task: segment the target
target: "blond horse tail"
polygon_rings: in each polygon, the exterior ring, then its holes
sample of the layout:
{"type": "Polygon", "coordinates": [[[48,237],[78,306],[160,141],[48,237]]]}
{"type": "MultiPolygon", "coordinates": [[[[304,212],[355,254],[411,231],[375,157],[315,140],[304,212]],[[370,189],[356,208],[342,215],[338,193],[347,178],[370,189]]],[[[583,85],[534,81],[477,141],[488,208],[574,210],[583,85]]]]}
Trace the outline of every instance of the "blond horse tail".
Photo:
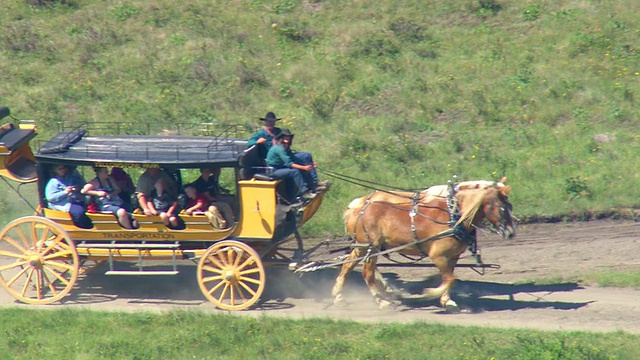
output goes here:
{"type": "Polygon", "coordinates": [[[357,209],[348,208],[344,213],[343,216],[345,231],[348,235],[350,232],[348,226],[348,225],[350,221],[354,215],[357,209]]]}
{"type": "Polygon", "coordinates": [[[349,222],[360,208],[364,205],[364,199],[365,198],[362,197],[352,200],[348,206],[348,209],[344,212],[343,217],[345,229],[345,231],[348,235],[350,232],[348,226],[349,222]]]}

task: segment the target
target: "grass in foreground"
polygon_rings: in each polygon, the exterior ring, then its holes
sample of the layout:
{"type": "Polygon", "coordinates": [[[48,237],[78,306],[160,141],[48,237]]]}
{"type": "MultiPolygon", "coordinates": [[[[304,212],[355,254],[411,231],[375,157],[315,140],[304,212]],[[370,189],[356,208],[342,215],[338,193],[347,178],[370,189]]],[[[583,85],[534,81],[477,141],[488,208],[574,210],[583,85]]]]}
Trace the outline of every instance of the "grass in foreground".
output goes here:
{"type": "Polygon", "coordinates": [[[300,321],[266,318],[253,318],[195,312],[176,311],[161,314],[143,313],[123,313],[59,310],[2,309],[0,313],[0,340],[1,358],[20,359],[46,358],[51,359],[280,359],[414,359],[418,358],[441,359],[631,359],[640,357],[640,336],[620,332],[603,334],[580,332],[548,332],[435,325],[418,322],[409,324],[365,324],[353,322],[313,319],[300,321]]]}
{"type": "Polygon", "coordinates": [[[561,276],[538,279],[531,281],[526,281],[542,285],[556,284],[570,282],[576,282],[583,285],[606,287],[619,287],[640,289],[640,271],[624,272],[606,271],[608,272],[597,272],[578,275],[565,276],[561,276]]]}

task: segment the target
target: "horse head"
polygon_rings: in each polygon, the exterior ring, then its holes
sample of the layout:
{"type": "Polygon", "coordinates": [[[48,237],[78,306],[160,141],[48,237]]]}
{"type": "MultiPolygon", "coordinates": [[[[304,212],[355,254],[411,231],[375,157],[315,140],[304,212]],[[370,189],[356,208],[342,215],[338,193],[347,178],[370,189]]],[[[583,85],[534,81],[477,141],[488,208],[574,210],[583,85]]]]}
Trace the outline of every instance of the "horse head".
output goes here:
{"type": "Polygon", "coordinates": [[[489,191],[485,197],[482,205],[485,218],[494,226],[494,230],[504,238],[512,238],[516,232],[516,226],[512,214],[512,206],[509,200],[509,195],[511,191],[511,186],[507,185],[503,185],[501,186],[496,186],[489,191]]]}
{"type": "Polygon", "coordinates": [[[501,186],[498,185],[482,189],[471,189],[457,192],[456,197],[460,205],[461,217],[459,221],[464,223],[467,228],[479,225],[485,219],[491,224],[492,230],[499,234],[504,238],[512,238],[515,234],[515,225],[512,214],[512,207],[508,197],[512,187],[505,185],[501,186]]]}

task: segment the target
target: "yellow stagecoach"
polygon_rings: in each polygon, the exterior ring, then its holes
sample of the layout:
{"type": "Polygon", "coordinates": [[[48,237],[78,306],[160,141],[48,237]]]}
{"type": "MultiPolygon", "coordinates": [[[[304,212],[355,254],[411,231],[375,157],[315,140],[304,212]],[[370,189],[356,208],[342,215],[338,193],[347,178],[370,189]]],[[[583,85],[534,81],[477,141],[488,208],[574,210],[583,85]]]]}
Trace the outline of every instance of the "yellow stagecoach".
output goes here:
{"type": "MultiPolygon", "coordinates": [[[[114,135],[90,134],[91,130],[84,126],[60,132],[44,143],[33,153],[29,145],[37,130],[33,123],[22,123],[17,126],[8,123],[0,131],[0,177],[23,184],[37,182],[39,198],[35,215],[19,218],[6,225],[0,234],[0,284],[16,299],[24,303],[45,304],[58,301],[71,291],[79,276],[102,264],[108,264],[107,275],[173,275],[178,273],[177,262],[185,260],[197,262],[197,280],[205,297],[221,309],[238,310],[248,308],[259,300],[265,285],[265,265],[288,265],[298,260],[304,252],[298,229],[316,213],[329,186],[321,188],[313,199],[291,204],[284,198],[285,183],[269,177],[257,148],[247,149],[247,142],[224,132],[211,136],[163,135],[114,135]],[[112,213],[86,212],[92,224],[90,229],[76,227],[69,213],[48,208],[44,192],[52,167],[58,164],[66,165],[72,169],[116,166],[133,173],[154,167],[163,169],[181,188],[185,174],[192,174],[204,167],[224,169],[233,187],[229,195],[235,203],[235,224],[223,229],[212,226],[208,217],[200,213],[190,215],[180,214],[181,228],[166,227],[160,216],[149,216],[135,212],[131,215],[139,225],[133,229],[124,229],[112,213]],[[124,269],[116,268],[123,262],[134,262],[135,266],[124,269]],[[144,265],[163,263],[167,269],[144,265]]],[[[0,115],[9,115],[8,109],[3,108],[0,115]]]]}

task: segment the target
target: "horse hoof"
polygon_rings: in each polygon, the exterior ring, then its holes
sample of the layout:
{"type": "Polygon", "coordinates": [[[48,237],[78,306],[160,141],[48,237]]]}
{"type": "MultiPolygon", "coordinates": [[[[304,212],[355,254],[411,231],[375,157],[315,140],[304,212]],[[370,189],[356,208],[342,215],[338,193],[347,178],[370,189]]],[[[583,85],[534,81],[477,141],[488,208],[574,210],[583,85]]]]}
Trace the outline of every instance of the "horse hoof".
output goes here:
{"type": "Polygon", "coordinates": [[[402,297],[402,292],[397,290],[391,290],[385,292],[386,297],[387,297],[393,300],[400,300],[402,297]]]}
{"type": "Polygon", "coordinates": [[[334,299],[333,303],[335,307],[336,306],[341,307],[346,307],[347,305],[347,303],[345,299],[342,295],[337,295],[334,299]]]}
{"type": "Polygon", "coordinates": [[[461,311],[457,304],[452,300],[448,300],[443,306],[448,313],[460,313],[461,311]]]}
{"type": "Polygon", "coordinates": [[[382,309],[386,309],[390,307],[392,303],[389,301],[381,299],[378,303],[379,309],[384,310],[382,309]]]}

